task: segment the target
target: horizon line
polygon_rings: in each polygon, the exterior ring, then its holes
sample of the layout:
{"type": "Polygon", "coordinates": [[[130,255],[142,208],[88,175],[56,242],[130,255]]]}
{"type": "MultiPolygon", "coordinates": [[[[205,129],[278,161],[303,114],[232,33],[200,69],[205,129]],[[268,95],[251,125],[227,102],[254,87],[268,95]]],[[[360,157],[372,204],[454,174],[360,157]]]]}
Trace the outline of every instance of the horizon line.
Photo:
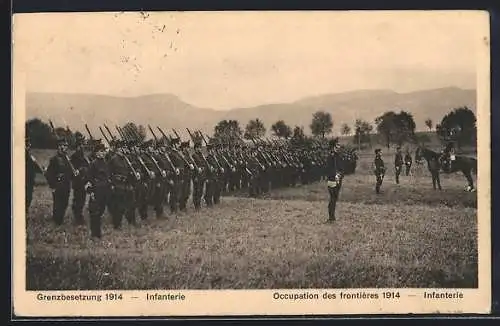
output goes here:
{"type": "Polygon", "coordinates": [[[365,89],[356,89],[340,92],[335,92],[312,95],[306,95],[295,100],[287,102],[274,102],[264,103],[252,106],[239,107],[235,107],[227,109],[219,109],[194,105],[175,94],[166,92],[160,93],[151,93],[140,95],[129,96],[125,95],[116,95],[96,93],[80,92],[60,92],[30,91],[26,91],[26,95],[30,94],[65,95],[96,96],[109,97],[119,99],[137,99],[142,97],[146,97],[162,95],[164,96],[168,95],[172,96],[185,103],[196,108],[215,111],[229,111],[241,109],[253,108],[266,105],[281,104],[287,104],[296,103],[307,99],[331,95],[338,95],[359,92],[372,92],[376,91],[383,92],[389,92],[400,95],[422,92],[446,89],[456,89],[466,91],[477,91],[477,88],[464,88],[456,86],[442,86],[444,87],[429,88],[411,91],[399,92],[394,90],[381,88],[365,89]]]}

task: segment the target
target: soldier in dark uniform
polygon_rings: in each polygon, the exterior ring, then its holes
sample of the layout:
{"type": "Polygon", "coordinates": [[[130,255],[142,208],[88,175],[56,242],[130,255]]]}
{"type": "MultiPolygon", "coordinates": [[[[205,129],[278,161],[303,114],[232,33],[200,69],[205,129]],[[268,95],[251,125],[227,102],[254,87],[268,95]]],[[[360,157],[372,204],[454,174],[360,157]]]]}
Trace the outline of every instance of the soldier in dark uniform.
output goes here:
{"type": "Polygon", "coordinates": [[[343,172],[342,159],[339,152],[340,150],[340,144],[338,144],[338,139],[334,139],[330,141],[330,146],[331,152],[327,160],[327,184],[330,197],[328,208],[329,213],[329,217],[327,222],[334,222],[336,218],[335,213],[336,208],[336,204],[338,199],[342,184],[343,176],[343,172]]]}
{"type": "Polygon", "coordinates": [[[44,170],[38,163],[34,157],[31,153],[31,145],[30,140],[26,137],[25,158],[26,163],[25,166],[25,182],[26,200],[25,205],[26,203],[26,214],[27,214],[32,201],[35,182],[36,174],[38,173],[44,175],[44,170]]]}
{"type": "Polygon", "coordinates": [[[382,184],[386,169],[383,161],[381,155],[381,149],[377,149],[375,150],[375,154],[374,167],[375,165],[374,171],[376,178],[376,187],[375,189],[377,194],[381,193],[380,192],[380,188],[382,184]]]}
{"type": "MultiPolygon", "coordinates": [[[[63,224],[64,217],[68,204],[71,188],[71,180],[74,175],[69,157],[67,155],[67,151],[68,145],[65,139],[58,139],[58,147],[56,155],[51,158],[46,172],[46,176],[50,189],[51,187],[53,198],[53,212],[52,217],[57,226],[63,224]]],[[[79,171],[75,171],[76,176],[79,171]]]]}
{"type": "Polygon", "coordinates": [[[193,145],[195,151],[193,155],[193,159],[195,163],[196,167],[196,171],[193,175],[193,203],[195,210],[199,210],[201,207],[201,201],[203,194],[204,187],[206,178],[206,174],[208,170],[208,165],[201,150],[201,141],[196,141],[193,145]]]}
{"type": "Polygon", "coordinates": [[[89,194],[89,204],[88,206],[90,218],[90,228],[92,237],[101,238],[102,234],[101,227],[101,220],[110,196],[111,185],[110,178],[111,176],[108,164],[105,160],[105,146],[99,142],[94,147],[95,160],[90,164],[87,175],[87,183],[85,186],[86,190],[89,194]]]}
{"type": "Polygon", "coordinates": [[[409,175],[412,164],[412,157],[408,149],[407,150],[404,159],[404,161],[406,169],[406,176],[408,176],[409,175]]]}
{"type": "Polygon", "coordinates": [[[204,199],[207,207],[212,207],[214,203],[213,200],[216,186],[217,178],[217,167],[214,161],[212,156],[210,154],[211,149],[212,151],[213,145],[211,144],[207,144],[206,147],[209,154],[207,155],[206,159],[208,170],[206,175],[206,179],[204,199]]]}
{"type": "Polygon", "coordinates": [[[135,213],[136,205],[135,200],[134,185],[138,184],[141,180],[141,176],[132,163],[126,154],[126,149],[122,146],[118,146],[111,157],[109,163],[111,186],[110,205],[114,229],[120,229],[124,214],[130,225],[136,225],[135,213]]]}
{"type": "Polygon", "coordinates": [[[86,200],[86,195],[85,186],[87,174],[90,163],[88,159],[85,155],[83,147],[84,141],[82,136],[78,137],[77,135],[75,142],[76,147],[76,151],[71,155],[70,159],[75,169],[79,171],[78,175],[74,177],[72,181],[73,197],[72,209],[76,224],[82,225],[84,223],[83,214],[83,210],[86,200]]]}
{"type": "Polygon", "coordinates": [[[397,147],[394,164],[395,166],[395,173],[396,183],[399,184],[399,177],[402,171],[403,163],[403,156],[400,147],[397,147]]]}

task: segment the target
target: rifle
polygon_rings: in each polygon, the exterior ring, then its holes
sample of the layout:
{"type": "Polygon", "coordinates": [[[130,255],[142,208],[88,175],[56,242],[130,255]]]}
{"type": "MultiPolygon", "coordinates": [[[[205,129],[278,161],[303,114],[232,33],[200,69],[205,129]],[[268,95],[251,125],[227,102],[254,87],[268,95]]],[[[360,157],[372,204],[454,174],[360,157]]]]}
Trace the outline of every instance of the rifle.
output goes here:
{"type": "MultiPolygon", "coordinates": [[[[65,152],[64,157],[65,159],[68,165],[69,165],[72,172],[75,177],[79,174],[79,171],[75,169],[71,161],[65,152]]],[[[52,131],[57,140],[57,135],[53,124],[51,120],[49,118],[49,123],[51,127],[52,131]]]]}
{"type": "Polygon", "coordinates": [[[173,131],[177,138],[181,139],[181,138],[175,129],[172,128],[173,131]]]}

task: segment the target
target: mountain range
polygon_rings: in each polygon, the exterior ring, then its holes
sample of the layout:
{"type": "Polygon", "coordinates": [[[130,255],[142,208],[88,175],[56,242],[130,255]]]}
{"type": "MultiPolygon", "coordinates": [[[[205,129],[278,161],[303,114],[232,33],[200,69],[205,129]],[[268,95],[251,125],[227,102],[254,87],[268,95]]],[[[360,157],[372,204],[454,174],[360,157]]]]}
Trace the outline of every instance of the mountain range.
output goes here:
{"type": "Polygon", "coordinates": [[[286,103],[267,104],[254,107],[238,108],[223,111],[210,108],[202,108],[191,105],[172,94],[154,94],[135,97],[121,97],[91,94],[44,93],[30,92],[26,94],[26,119],[39,118],[46,121],[50,118],[56,126],[68,126],[74,130],[79,130],[85,134],[84,123],[87,123],[92,132],[97,133],[99,125],[103,123],[113,126],[131,121],[139,124],[157,126],[169,131],[176,129],[183,138],[188,136],[186,128],[201,130],[210,135],[218,121],[225,119],[238,120],[243,130],[249,120],[257,118],[263,121],[270,135],[271,124],[279,120],[283,120],[292,127],[296,125],[303,126],[305,132],[309,133],[309,126],[314,112],[321,110],[331,113],[334,124],[333,133],[339,135],[342,123],[346,123],[352,127],[356,118],[361,118],[374,124],[374,118],[390,110],[398,112],[404,110],[412,113],[418,130],[427,130],[425,120],[429,118],[436,124],[440,122],[443,116],[454,108],[466,106],[476,113],[476,91],[451,87],[403,93],[399,93],[389,90],[362,90],[313,96],[300,99],[294,102],[286,103]]]}

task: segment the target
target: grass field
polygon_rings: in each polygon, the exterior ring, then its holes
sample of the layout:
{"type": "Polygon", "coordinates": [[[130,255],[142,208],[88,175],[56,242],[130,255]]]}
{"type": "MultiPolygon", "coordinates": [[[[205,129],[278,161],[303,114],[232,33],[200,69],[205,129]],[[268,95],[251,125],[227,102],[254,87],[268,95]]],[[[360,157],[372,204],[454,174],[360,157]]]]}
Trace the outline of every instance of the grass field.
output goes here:
{"type": "MultiPolygon", "coordinates": [[[[322,183],[277,190],[262,198],[252,199],[240,194],[224,197],[219,206],[194,212],[191,205],[188,213],[169,215],[163,220],[150,219],[137,228],[126,226],[118,232],[111,228],[109,214],[105,214],[103,240],[90,241],[88,227],[72,225],[70,210],[63,226],[55,228],[50,219],[52,201],[47,187],[42,180],[35,190],[34,198],[27,222],[27,290],[71,289],[197,289],[381,287],[477,287],[477,194],[463,191],[465,180],[462,175],[442,175],[443,191],[433,191],[431,180],[426,171],[415,171],[412,177],[403,176],[400,184],[396,185],[391,170],[392,156],[388,153],[385,160],[389,167],[380,196],[374,193],[374,176],[368,171],[373,155],[361,155],[358,172],[346,177],[337,208],[337,222],[326,225],[328,199],[326,185],[322,183]]],[[[46,165],[47,152],[37,152],[36,156],[46,165]]]]}

